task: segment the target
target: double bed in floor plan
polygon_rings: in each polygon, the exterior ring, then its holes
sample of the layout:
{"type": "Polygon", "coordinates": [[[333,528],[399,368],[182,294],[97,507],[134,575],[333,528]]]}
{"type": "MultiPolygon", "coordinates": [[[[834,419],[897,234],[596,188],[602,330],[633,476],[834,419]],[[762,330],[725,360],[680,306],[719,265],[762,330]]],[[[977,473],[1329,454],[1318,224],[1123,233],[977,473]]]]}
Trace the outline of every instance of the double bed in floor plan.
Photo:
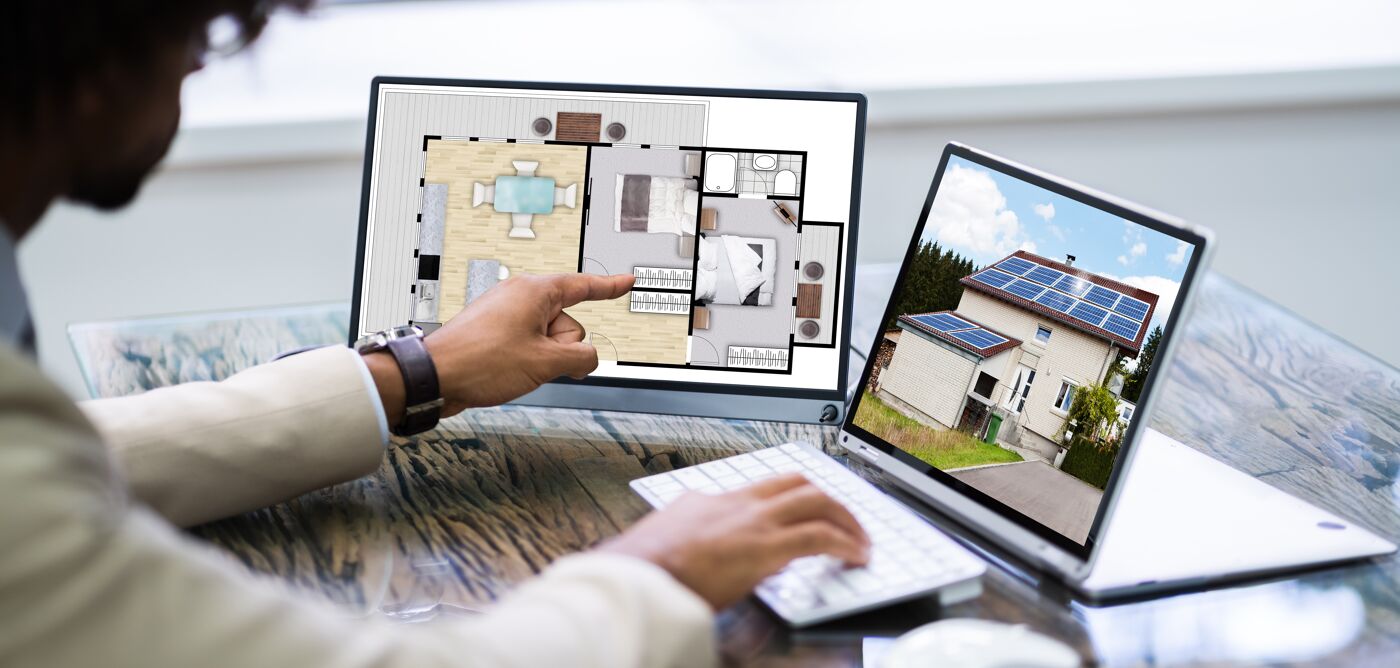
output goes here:
{"type": "Polygon", "coordinates": [[[849,204],[850,160],[831,160],[823,146],[792,141],[794,131],[763,133],[761,115],[747,118],[761,127],[724,130],[739,121],[709,99],[668,96],[614,96],[556,91],[437,91],[417,86],[381,92],[379,116],[401,114],[394,137],[378,136],[380,167],[374,171],[373,236],[365,267],[392,267],[397,280],[366,282],[366,289],[395,291],[373,301],[387,309],[384,317],[434,329],[511,275],[572,272],[633,275],[635,288],[621,299],[575,305],[566,311],[584,326],[601,359],[619,368],[650,367],[790,375],[802,349],[833,349],[838,346],[849,204]],[[848,186],[835,197],[809,190],[842,180],[848,186]],[[753,136],[744,144],[716,143],[714,134],[753,136]],[[379,234],[389,227],[401,230],[393,251],[379,234]]]}

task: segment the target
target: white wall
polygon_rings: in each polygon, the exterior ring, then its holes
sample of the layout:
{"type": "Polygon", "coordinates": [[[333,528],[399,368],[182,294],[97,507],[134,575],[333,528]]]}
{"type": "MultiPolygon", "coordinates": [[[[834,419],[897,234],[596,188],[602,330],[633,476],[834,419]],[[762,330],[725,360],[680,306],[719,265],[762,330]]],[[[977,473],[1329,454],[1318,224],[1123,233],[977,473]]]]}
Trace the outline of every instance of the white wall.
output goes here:
{"type": "Polygon", "coordinates": [[[159,173],[148,184],[136,204],[112,216],[69,205],[56,207],[20,247],[20,264],[36,323],[42,364],[76,394],[84,391],[65,333],[66,324],[96,320],[332,300],[349,301],[352,286],[360,175],[359,162],[347,160],[174,170],[159,173]]]}

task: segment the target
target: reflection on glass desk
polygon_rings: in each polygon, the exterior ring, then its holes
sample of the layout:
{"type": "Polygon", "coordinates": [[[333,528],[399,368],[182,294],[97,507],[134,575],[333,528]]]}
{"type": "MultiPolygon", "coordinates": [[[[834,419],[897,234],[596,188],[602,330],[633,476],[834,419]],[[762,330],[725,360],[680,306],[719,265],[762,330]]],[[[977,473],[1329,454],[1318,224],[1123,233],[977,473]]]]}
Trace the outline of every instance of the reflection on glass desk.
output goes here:
{"type": "Polygon", "coordinates": [[[335,302],[272,308],[72,324],[67,330],[81,374],[92,397],[114,397],[162,386],[193,381],[222,379],[238,370],[273,359],[279,353],[308,346],[348,342],[349,305],[335,302]]]}
{"type": "MultiPolygon", "coordinates": [[[[648,510],[625,484],[633,478],[793,440],[806,440],[836,454],[835,429],[819,426],[568,410],[509,407],[469,411],[418,437],[395,440],[379,473],[264,510],[202,526],[193,533],[227,550],[249,567],[335,601],[353,615],[431,604],[414,591],[464,609],[480,609],[557,558],[615,534],[648,510]],[[448,582],[424,588],[422,573],[393,565],[431,564],[448,582]]],[[[746,602],[720,614],[720,639],[734,665],[862,666],[864,650],[925,622],[952,617],[973,617],[1020,624],[1070,643],[1087,661],[1107,665],[1179,665],[1188,664],[1400,665],[1400,561],[1389,558],[1232,587],[1102,607],[1081,605],[1053,583],[1031,584],[994,550],[970,541],[992,557],[982,597],[946,608],[925,599],[794,632],[757,604],[746,602]]],[[[1180,352],[1163,385],[1152,427],[1298,496],[1368,527],[1391,540],[1400,539],[1400,373],[1224,278],[1206,276],[1195,315],[1182,332],[1180,352]]],[[[343,342],[347,312],[330,305],[225,316],[203,316],[74,330],[75,344],[95,394],[106,396],[188,379],[219,378],[299,344],[343,342]]],[[[854,461],[847,464],[878,482],[878,474],[854,461]]]]}

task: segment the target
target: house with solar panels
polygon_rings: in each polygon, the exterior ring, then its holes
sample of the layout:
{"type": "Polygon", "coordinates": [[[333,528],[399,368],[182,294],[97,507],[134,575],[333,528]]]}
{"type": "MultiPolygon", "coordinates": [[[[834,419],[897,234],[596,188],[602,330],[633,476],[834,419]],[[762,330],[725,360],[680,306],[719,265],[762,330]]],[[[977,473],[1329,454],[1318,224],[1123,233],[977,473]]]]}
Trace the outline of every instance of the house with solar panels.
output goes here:
{"type": "Polygon", "coordinates": [[[1077,388],[1102,382],[1120,357],[1137,357],[1160,296],[1026,251],[1019,251],[960,280],[963,290],[956,311],[899,315],[897,322],[900,333],[887,367],[878,376],[877,396],[930,426],[960,429],[1052,462],[1059,450],[1061,432],[1077,388]]]}

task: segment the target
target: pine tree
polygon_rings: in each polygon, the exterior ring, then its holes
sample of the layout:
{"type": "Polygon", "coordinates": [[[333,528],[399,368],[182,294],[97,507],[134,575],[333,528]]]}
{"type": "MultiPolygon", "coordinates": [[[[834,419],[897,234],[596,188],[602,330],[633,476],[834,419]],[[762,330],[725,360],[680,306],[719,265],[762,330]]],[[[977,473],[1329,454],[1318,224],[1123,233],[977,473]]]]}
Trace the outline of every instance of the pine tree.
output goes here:
{"type": "Polygon", "coordinates": [[[971,260],[963,257],[951,249],[940,246],[936,241],[925,241],[919,246],[911,263],[900,292],[896,299],[896,308],[886,328],[894,328],[899,315],[957,309],[963,289],[959,281],[977,269],[971,260]]]}
{"type": "Polygon", "coordinates": [[[1159,325],[1150,332],[1138,356],[1138,361],[1136,367],[1125,379],[1121,394],[1123,398],[1134,403],[1138,400],[1144,384],[1152,368],[1157,350],[1162,336],[1162,330],[1159,325]]]}

